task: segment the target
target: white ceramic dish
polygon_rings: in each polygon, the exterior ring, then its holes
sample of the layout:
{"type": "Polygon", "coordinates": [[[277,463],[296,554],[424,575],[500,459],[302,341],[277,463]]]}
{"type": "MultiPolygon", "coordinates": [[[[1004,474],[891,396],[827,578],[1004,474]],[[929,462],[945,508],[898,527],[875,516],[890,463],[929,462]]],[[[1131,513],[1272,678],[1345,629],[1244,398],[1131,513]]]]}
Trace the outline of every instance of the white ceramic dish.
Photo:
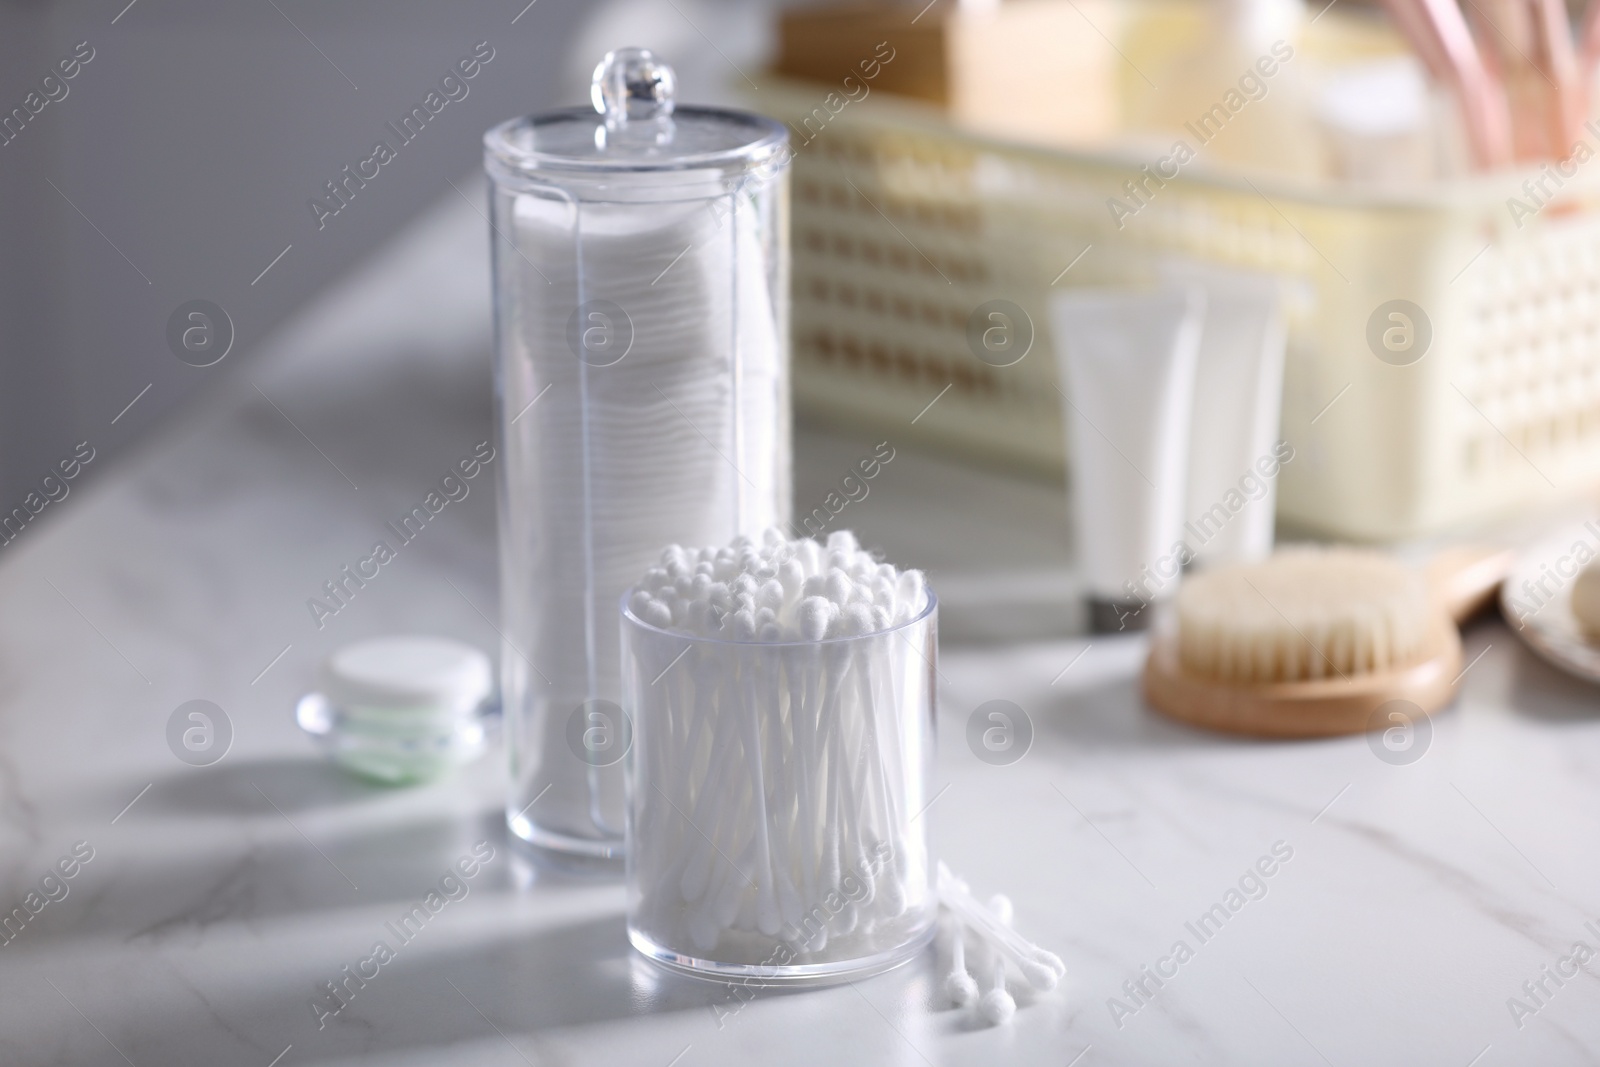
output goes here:
{"type": "Polygon", "coordinates": [[[1573,585],[1587,558],[1600,558],[1600,520],[1570,526],[1521,553],[1500,590],[1500,605],[1508,625],[1542,658],[1566,672],[1592,682],[1600,682],[1600,646],[1586,640],[1571,603],[1573,585]]]}

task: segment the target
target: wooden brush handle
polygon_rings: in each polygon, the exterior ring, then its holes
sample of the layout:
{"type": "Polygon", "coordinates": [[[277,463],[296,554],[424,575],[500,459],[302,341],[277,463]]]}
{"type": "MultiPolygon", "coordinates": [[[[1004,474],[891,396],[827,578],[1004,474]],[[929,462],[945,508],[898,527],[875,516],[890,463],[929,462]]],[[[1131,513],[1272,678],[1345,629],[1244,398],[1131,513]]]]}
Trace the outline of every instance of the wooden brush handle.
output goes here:
{"type": "Polygon", "coordinates": [[[1499,586],[1509,571],[1515,558],[1515,553],[1508,549],[1483,546],[1462,546],[1441,551],[1426,566],[1426,576],[1431,589],[1451,618],[1458,624],[1467,620],[1491,603],[1499,586]]]}

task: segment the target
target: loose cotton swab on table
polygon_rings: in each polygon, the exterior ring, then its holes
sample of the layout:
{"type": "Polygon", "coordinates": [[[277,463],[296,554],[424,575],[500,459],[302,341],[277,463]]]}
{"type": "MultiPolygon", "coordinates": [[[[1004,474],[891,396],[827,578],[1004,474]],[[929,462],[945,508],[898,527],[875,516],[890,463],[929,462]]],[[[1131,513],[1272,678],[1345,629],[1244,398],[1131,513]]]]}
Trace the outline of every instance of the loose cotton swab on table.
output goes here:
{"type": "Polygon", "coordinates": [[[1031,986],[1040,991],[1048,991],[1055,988],[1066,969],[1059,956],[1029,942],[1005,925],[989,910],[972,898],[964,882],[957,879],[942,862],[938,869],[938,891],[941,904],[996,945],[1008,955],[1031,986]]]}
{"type": "Polygon", "coordinates": [[[995,894],[986,906],[978,903],[971,895],[967,885],[940,862],[937,877],[939,904],[946,910],[952,933],[952,963],[944,981],[944,991],[954,1005],[965,1007],[976,999],[980,1016],[991,1025],[1001,1025],[1015,1016],[1016,1002],[1006,987],[1008,968],[1015,968],[1034,990],[1043,992],[1055,989],[1065,972],[1065,966],[1058,956],[1025,940],[1011,928],[1014,907],[1006,896],[995,894]],[[979,960],[973,967],[988,979],[979,998],[977,983],[965,967],[966,933],[975,934],[979,960]]]}
{"type": "Polygon", "coordinates": [[[1016,1012],[1016,1001],[1006,989],[1006,968],[1005,957],[1003,953],[996,951],[991,953],[993,969],[991,982],[979,1001],[979,1009],[983,1018],[992,1025],[1001,1025],[1010,1021],[1016,1012]]]}
{"type": "Polygon", "coordinates": [[[976,982],[967,969],[965,954],[965,925],[959,918],[951,917],[947,923],[950,932],[951,954],[951,964],[943,983],[944,992],[953,1005],[960,1007],[968,1006],[978,999],[979,990],[976,982]]]}

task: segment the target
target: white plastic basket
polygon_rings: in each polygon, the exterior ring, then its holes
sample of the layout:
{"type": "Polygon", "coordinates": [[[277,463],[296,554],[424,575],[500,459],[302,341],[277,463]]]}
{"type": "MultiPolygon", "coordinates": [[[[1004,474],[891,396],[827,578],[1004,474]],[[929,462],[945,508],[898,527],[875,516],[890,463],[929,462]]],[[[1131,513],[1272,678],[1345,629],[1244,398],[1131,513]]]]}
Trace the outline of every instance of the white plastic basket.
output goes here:
{"type": "MultiPolygon", "coordinates": [[[[1435,533],[1524,506],[1584,493],[1600,482],[1600,187],[1600,159],[1564,182],[1558,199],[1518,226],[1507,205],[1527,174],[1457,183],[1410,196],[1317,189],[1187,167],[1118,229],[1106,202],[1156,156],[1053,150],[987,139],[953,127],[930,107],[875,97],[870,104],[845,108],[808,142],[798,137],[793,176],[793,319],[796,398],[806,409],[883,426],[887,415],[904,416],[898,434],[1017,465],[1059,472],[1065,457],[1047,307],[1053,286],[1151,283],[1163,258],[1177,257],[1274,272],[1293,282],[1282,432],[1297,454],[1279,475],[1279,517],[1331,535],[1388,541],[1435,533]],[[977,359],[967,340],[968,319],[980,303],[1009,299],[1027,312],[1037,336],[1029,356],[1011,367],[995,368],[977,359]],[[1369,320],[1395,299],[1418,306],[1432,336],[1422,357],[1404,366],[1380,358],[1368,341],[1369,320]]],[[[817,86],[764,78],[759,107],[797,125],[822,95],[817,86]]]]}

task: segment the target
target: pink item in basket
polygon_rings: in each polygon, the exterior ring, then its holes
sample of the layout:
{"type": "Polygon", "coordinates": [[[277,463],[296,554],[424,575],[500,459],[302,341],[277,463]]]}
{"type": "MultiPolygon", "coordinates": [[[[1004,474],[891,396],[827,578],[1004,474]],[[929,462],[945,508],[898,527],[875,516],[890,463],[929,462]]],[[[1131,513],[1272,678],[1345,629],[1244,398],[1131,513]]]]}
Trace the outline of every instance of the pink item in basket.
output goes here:
{"type": "Polygon", "coordinates": [[[1435,79],[1450,87],[1461,107],[1463,121],[1475,163],[1484,170],[1506,165],[1512,158],[1511,122],[1503,86],[1484,62],[1455,0],[1384,0],[1387,10],[1435,79]]]}
{"type": "Polygon", "coordinates": [[[1504,88],[1512,118],[1513,154],[1518,161],[1564,159],[1570,154],[1584,117],[1585,103],[1577,56],[1563,0],[1476,0],[1471,5],[1472,22],[1488,68],[1504,88]]]}

